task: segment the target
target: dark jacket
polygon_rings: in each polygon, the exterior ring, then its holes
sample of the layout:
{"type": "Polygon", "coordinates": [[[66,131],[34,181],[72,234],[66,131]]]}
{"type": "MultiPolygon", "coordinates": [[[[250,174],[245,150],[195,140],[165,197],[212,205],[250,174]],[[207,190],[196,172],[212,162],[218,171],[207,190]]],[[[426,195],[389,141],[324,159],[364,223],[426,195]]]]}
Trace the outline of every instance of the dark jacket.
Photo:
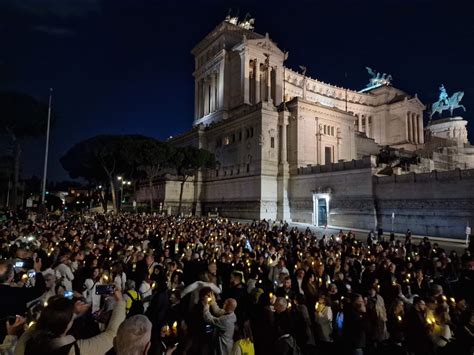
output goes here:
{"type": "MultiPolygon", "coordinates": [[[[42,273],[36,273],[36,277],[35,286],[30,288],[24,287],[12,287],[8,285],[4,285],[0,284],[0,319],[10,316],[25,315],[27,309],[26,304],[31,301],[40,297],[45,292],[46,288],[44,279],[42,273]]],[[[0,323],[0,336],[2,340],[6,334],[5,321],[0,323]]]]}
{"type": "Polygon", "coordinates": [[[427,323],[426,323],[424,315],[417,311],[413,308],[408,313],[406,317],[406,343],[409,350],[416,354],[433,354],[433,345],[431,340],[430,333],[427,323]]]}
{"type": "Polygon", "coordinates": [[[344,313],[344,321],[342,333],[343,333],[342,339],[343,339],[348,349],[352,349],[365,348],[366,344],[367,331],[368,327],[368,321],[366,313],[359,313],[351,309],[344,313]]]}
{"type": "Polygon", "coordinates": [[[166,322],[166,318],[169,306],[168,292],[169,291],[165,288],[158,291],[152,298],[149,306],[146,312],[147,317],[149,318],[152,323],[154,328],[153,333],[159,333],[161,328],[166,322]]]}

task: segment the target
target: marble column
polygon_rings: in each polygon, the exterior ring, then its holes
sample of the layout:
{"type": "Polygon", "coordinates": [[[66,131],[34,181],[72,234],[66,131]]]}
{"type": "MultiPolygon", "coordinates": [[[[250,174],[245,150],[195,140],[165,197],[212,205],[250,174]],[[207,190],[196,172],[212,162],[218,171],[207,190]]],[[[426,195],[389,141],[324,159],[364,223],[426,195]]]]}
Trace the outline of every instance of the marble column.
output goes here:
{"type": "Polygon", "coordinates": [[[280,138],[281,142],[280,147],[281,145],[280,154],[280,164],[284,164],[287,163],[287,131],[288,123],[286,119],[283,119],[280,126],[281,128],[281,134],[280,138]]]}
{"type": "Polygon", "coordinates": [[[214,111],[217,111],[219,108],[219,74],[217,71],[214,75],[215,77],[214,96],[214,111]]]}
{"type": "Polygon", "coordinates": [[[407,114],[407,136],[408,142],[411,142],[412,140],[412,135],[411,118],[411,114],[409,111],[407,114]]]}
{"type": "Polygon", "coordinates": [[[199,116],[200,118],[204,116],[205,99],[204,90],[205,92],[204,84],[204,80],[202,77],[199,81],[199,116]]]}
{"type": "Polygon", "coordinates": [[[249,66],[249,100],[250,104],[255,104],[255,60],[251,60],[249,66]]]}
{"type": "Polygon", "coordinates": [[[214,74],[211,74],[210,77],[210,112],[211,114],[214,110],[214,100],[215,96],[214,93],[214,89],[215,81],[214,74]]]}
{"type": "Polygon", "coordinates": [[[274,81],[275,87],[275,105],[278,105],[282,103],[284,93],[283,92],[284,68],[283,70],[281,67],[276,67],[275,70],[275,83],[274,81]]]}
{"type": "Polygon", "coordinates": [[[241,53],[240,51],[241,69],[241,88],[243,97],[243,101],[245,104],[249,104],[249,61],[247,58],[246,51],[242,51],[241,53]]]}
{"type": "Polygon", "coordinates": [[[361,132],[362,132],[362,115],[359,115],[358,118],[358,131],[361,132]]]}
{"type": "Polygon", "coordinates": [[[259,103],[261,101],[260,90],[261,83],[260,82],[260,64],[258,60],[256,58],[255,60],[255,103],[259,103]]]}
{"type": "Polygon", "coordinates": [[[423,121],[422,116],[418,114],[417,117],[418,121],[419,133],[419,142],[420,144],[424,144],[424,136],[423,121]]]}
{"type": "Polygon", "coordinates": [[[203,116],[209,114],[209,84],[208,77],[206,77],[203,82],[204,98],[204,105],[203,116]]]}
{"type": "Polygon", "coordinates": [[[266,76],[266,80],[267,84],[266,89],[267,93],[266,97],[267,101],[271,103],[272,102],[271,93],[271,74],[272,68],[269,66],[267,69],[266,76]]]}
{"type": "Polygon", "coordinates": [[[200,118],[199,107],[199,80],[195,80],[195,109],[194,113],[195,119],[196,120],[200,118]]]}
{"type": "Polygon", "coordinates": [[[416,116],[413,112],[412,116],[413,138],[414,143],[418,144],[419,143],[418,138],[418,123],[416,117],[416,116]]]}
{"type": "Polygon", "coordinates": [[[214,113],[217,109],[217,90],[218,82],[217,73],[214,73],[213,76],[213,89],[212,93],[213,97],[213,111],[214,113]]]}
{"type": "Polygon", "coordinates": [[[224,84],[224,78],[225,62],[226,61],[222,60],[219,67],[218,84],[218,108],[224,108],[225,103],[224,102],[224,89],[225,91],[224,84]]]}

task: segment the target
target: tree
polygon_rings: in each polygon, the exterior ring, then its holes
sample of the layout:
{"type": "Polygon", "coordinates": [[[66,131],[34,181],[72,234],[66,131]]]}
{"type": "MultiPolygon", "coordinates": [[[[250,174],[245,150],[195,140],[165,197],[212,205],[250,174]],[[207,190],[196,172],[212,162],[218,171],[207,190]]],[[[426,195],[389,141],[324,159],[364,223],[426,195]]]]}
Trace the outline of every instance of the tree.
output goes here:
{"type": "Polygon", "coordinates": [[[213,154],[206,150],[197,148],[190,146],[176,148],[171,160],[172,166],[176,169],[176,173],[181,182],[179,199],[178,210],[178,214],[181,214],[182,201],[184,186],[189,177],[196,175],[199,170],[205,168],[214,168],[216,164],[215,157],[213,154]]]}
{"type": "Polygon", "coordinates": [[[20,168],[22,148],[22,141],[27,138],[42,136],[46,132],[47,116],[47,105],[38,101],[29,95],[11,91],[0,91],[0,134],[5,134],[9,136],[13,145],[13,184],[12,195],[10,201],[10,206],[15,210],[18,203],[18,190],[20,175],[20,168]]]}
{"type": "Polygon", "coordinates": [[[139,148],[139,163],[138,170],[143,172],[144,176],[148,183],[149,188],[150,210],[153,210],[153,182],[156,177],[163,173],[163,168],[170,164],[170,157],[173,156],[173,149],[169,144],[155,140],[149,139],[151,140],[144,141],[139,148]]]}
{"type": "MultiPolygon", "coordinates": [[[[60,160],[62,165],[72,178],[82,177],[92,183],[110,185],[113,207],[117,211],[116,187],[115,183],[119,175],[132,174],[136,167],[138,159],[137,154],[140,143],[150,138],[136,135],[100,135],[80,142],[73,146],[60,160]]],[[[107,207],[107,198],[103,196],[103,201],[104,211],[107,207]]]]}

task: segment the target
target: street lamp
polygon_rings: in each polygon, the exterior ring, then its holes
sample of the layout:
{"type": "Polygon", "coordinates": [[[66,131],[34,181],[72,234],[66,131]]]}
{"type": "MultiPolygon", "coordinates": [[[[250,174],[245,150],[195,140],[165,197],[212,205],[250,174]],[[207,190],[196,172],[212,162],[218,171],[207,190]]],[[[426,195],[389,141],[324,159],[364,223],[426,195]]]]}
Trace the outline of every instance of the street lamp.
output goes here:
{"type": "Polygon", "coordinates": [[[117,180],[120,181],[120,209],[124,201],[123,196],[124,185],[128,185],[129,186],[131,185],[131,181],[124,180],[122,176],[117,176],[117,180]]]}

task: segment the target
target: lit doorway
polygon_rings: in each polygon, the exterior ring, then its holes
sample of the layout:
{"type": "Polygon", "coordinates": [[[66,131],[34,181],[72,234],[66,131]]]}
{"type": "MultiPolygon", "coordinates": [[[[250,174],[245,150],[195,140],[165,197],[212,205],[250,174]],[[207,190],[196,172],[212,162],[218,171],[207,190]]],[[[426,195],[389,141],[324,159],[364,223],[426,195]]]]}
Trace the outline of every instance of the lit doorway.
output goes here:
{"type": "Polygon", "coordinates": [[[323,227],[327,225],[328,223],[329,199],[329,194],[325,193],[317,193],[313,195],[313,223],[314,225],[323,227]]]}

